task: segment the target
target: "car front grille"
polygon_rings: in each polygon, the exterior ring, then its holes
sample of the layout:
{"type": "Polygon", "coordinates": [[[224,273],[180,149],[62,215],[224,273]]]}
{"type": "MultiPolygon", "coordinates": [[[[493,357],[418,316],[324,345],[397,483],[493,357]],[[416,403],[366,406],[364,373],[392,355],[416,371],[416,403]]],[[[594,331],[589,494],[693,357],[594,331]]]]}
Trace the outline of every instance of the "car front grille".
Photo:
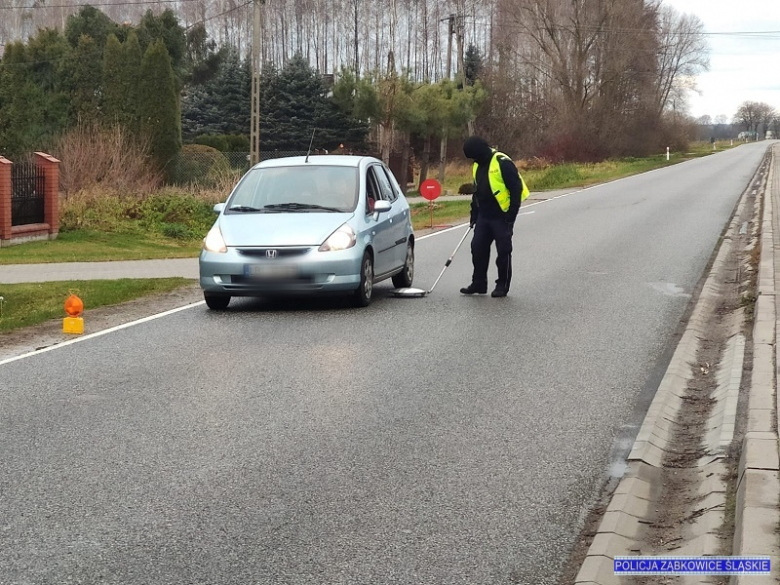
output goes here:
{"type": "Polygon", "coordinates": [[[240,254],[251,257],[261,257],[265,258],[269,257],[269,251],[273,254],[275,258],[292,258],[304,255],[312,249],[309,247],[282,247],[278,248],[264,247],[250,248],[248,247],[244,248],[238,247],[237,250],[240,254]]]}

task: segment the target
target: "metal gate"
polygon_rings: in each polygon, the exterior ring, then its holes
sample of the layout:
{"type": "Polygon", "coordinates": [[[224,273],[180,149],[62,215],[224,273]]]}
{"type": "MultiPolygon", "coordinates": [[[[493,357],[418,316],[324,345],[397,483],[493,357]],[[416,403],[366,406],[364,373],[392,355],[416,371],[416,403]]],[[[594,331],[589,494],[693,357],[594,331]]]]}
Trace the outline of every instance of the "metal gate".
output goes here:
{"type": "Polygon", "coordinates": [[[43,170],[38,167],[33,161],[12,164],[12,191],[11,206],[12,226],[44,223],[45,216],[44,209],[44,188],[45,182],[43,170]]]}

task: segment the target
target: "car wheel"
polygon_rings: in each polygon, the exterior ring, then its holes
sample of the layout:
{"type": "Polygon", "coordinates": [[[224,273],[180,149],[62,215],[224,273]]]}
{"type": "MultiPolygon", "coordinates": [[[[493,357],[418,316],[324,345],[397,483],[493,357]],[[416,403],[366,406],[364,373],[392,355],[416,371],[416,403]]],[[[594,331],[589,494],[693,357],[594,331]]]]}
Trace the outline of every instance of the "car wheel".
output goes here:
{"type": "Polygon", "coordinates": [[[414,271],[414,249],[412,244],[410,243],[407,248],[405,264],[402,271],[392,277],[393,285],[397,288],[411,287],[413,281],[414,271]]]}
{"type": "Polygon", "coordinates": [[[366,250],[361,263],[360,280],[360,284],[353,297],[354,304],[359,307],[366,307],[371,303],[373,292],[373,284],[374,278],[373,261],[370,253],[366,250]]]}
{"type": "Polygon", "coordinates": [[[204,292],[204,299],[209,309],[216,310],[225,310],[228,306],[232,297],[224,295],[211,295],[204,292]]]}

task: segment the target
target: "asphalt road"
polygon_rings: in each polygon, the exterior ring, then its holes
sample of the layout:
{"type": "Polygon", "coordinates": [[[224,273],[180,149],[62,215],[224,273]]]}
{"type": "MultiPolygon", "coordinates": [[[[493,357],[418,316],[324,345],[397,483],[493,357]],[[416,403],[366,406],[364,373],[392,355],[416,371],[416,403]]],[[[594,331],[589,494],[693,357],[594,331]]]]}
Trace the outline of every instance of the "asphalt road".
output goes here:
{"type": "MultiPolygon", "coordinates": [[[[199,307],[0,366],[0,584],[82,583],[151,584],[463,584],[555,583],[587,512],[610,474],[618,471],[669,357],[675,331],[721,233],[768,146],[758,143],[524,208],[516,229],[514,282],[508,299],[462,297],[457,290],[470,282],[470,262],[466,243],[431,296],[421,299],[388,299],[389,285],[379,286],[380,298],[366,310],[354,310],[337,301],[284,304],[235,299],[226,314],[199,307]]],[[[419,240],[416,286],[430,287],[463,232],[461,228],[419,240]]]]}

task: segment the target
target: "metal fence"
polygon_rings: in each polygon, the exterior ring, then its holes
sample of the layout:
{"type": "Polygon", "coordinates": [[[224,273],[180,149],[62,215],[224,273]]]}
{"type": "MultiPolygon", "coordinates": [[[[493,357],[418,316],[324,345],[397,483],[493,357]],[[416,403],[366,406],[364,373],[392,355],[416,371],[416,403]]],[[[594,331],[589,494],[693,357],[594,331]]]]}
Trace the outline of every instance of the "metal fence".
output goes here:
{"type": "Polygon", "coordinates": [[[14,163],[11,170],[12,182],[11,213],[13,226],[44,223],[45,215],[45,196],[44,192],[45,178],[43,170],[39,168],[32,159],[14,163]]]}
{"type": "MultiPolygon", "coordinates": [[[[196,185],[208,188],[224,188],[229,185],[235,184],[241,176],[250,169],[250,152],[181,152],[174,161],[173,183],[180,185],[196,185]]],[[[260,155],[260,161],[264,160],[289,156],[299,156],[306,155],[306,151],[262,151],[260,155]]]]}

